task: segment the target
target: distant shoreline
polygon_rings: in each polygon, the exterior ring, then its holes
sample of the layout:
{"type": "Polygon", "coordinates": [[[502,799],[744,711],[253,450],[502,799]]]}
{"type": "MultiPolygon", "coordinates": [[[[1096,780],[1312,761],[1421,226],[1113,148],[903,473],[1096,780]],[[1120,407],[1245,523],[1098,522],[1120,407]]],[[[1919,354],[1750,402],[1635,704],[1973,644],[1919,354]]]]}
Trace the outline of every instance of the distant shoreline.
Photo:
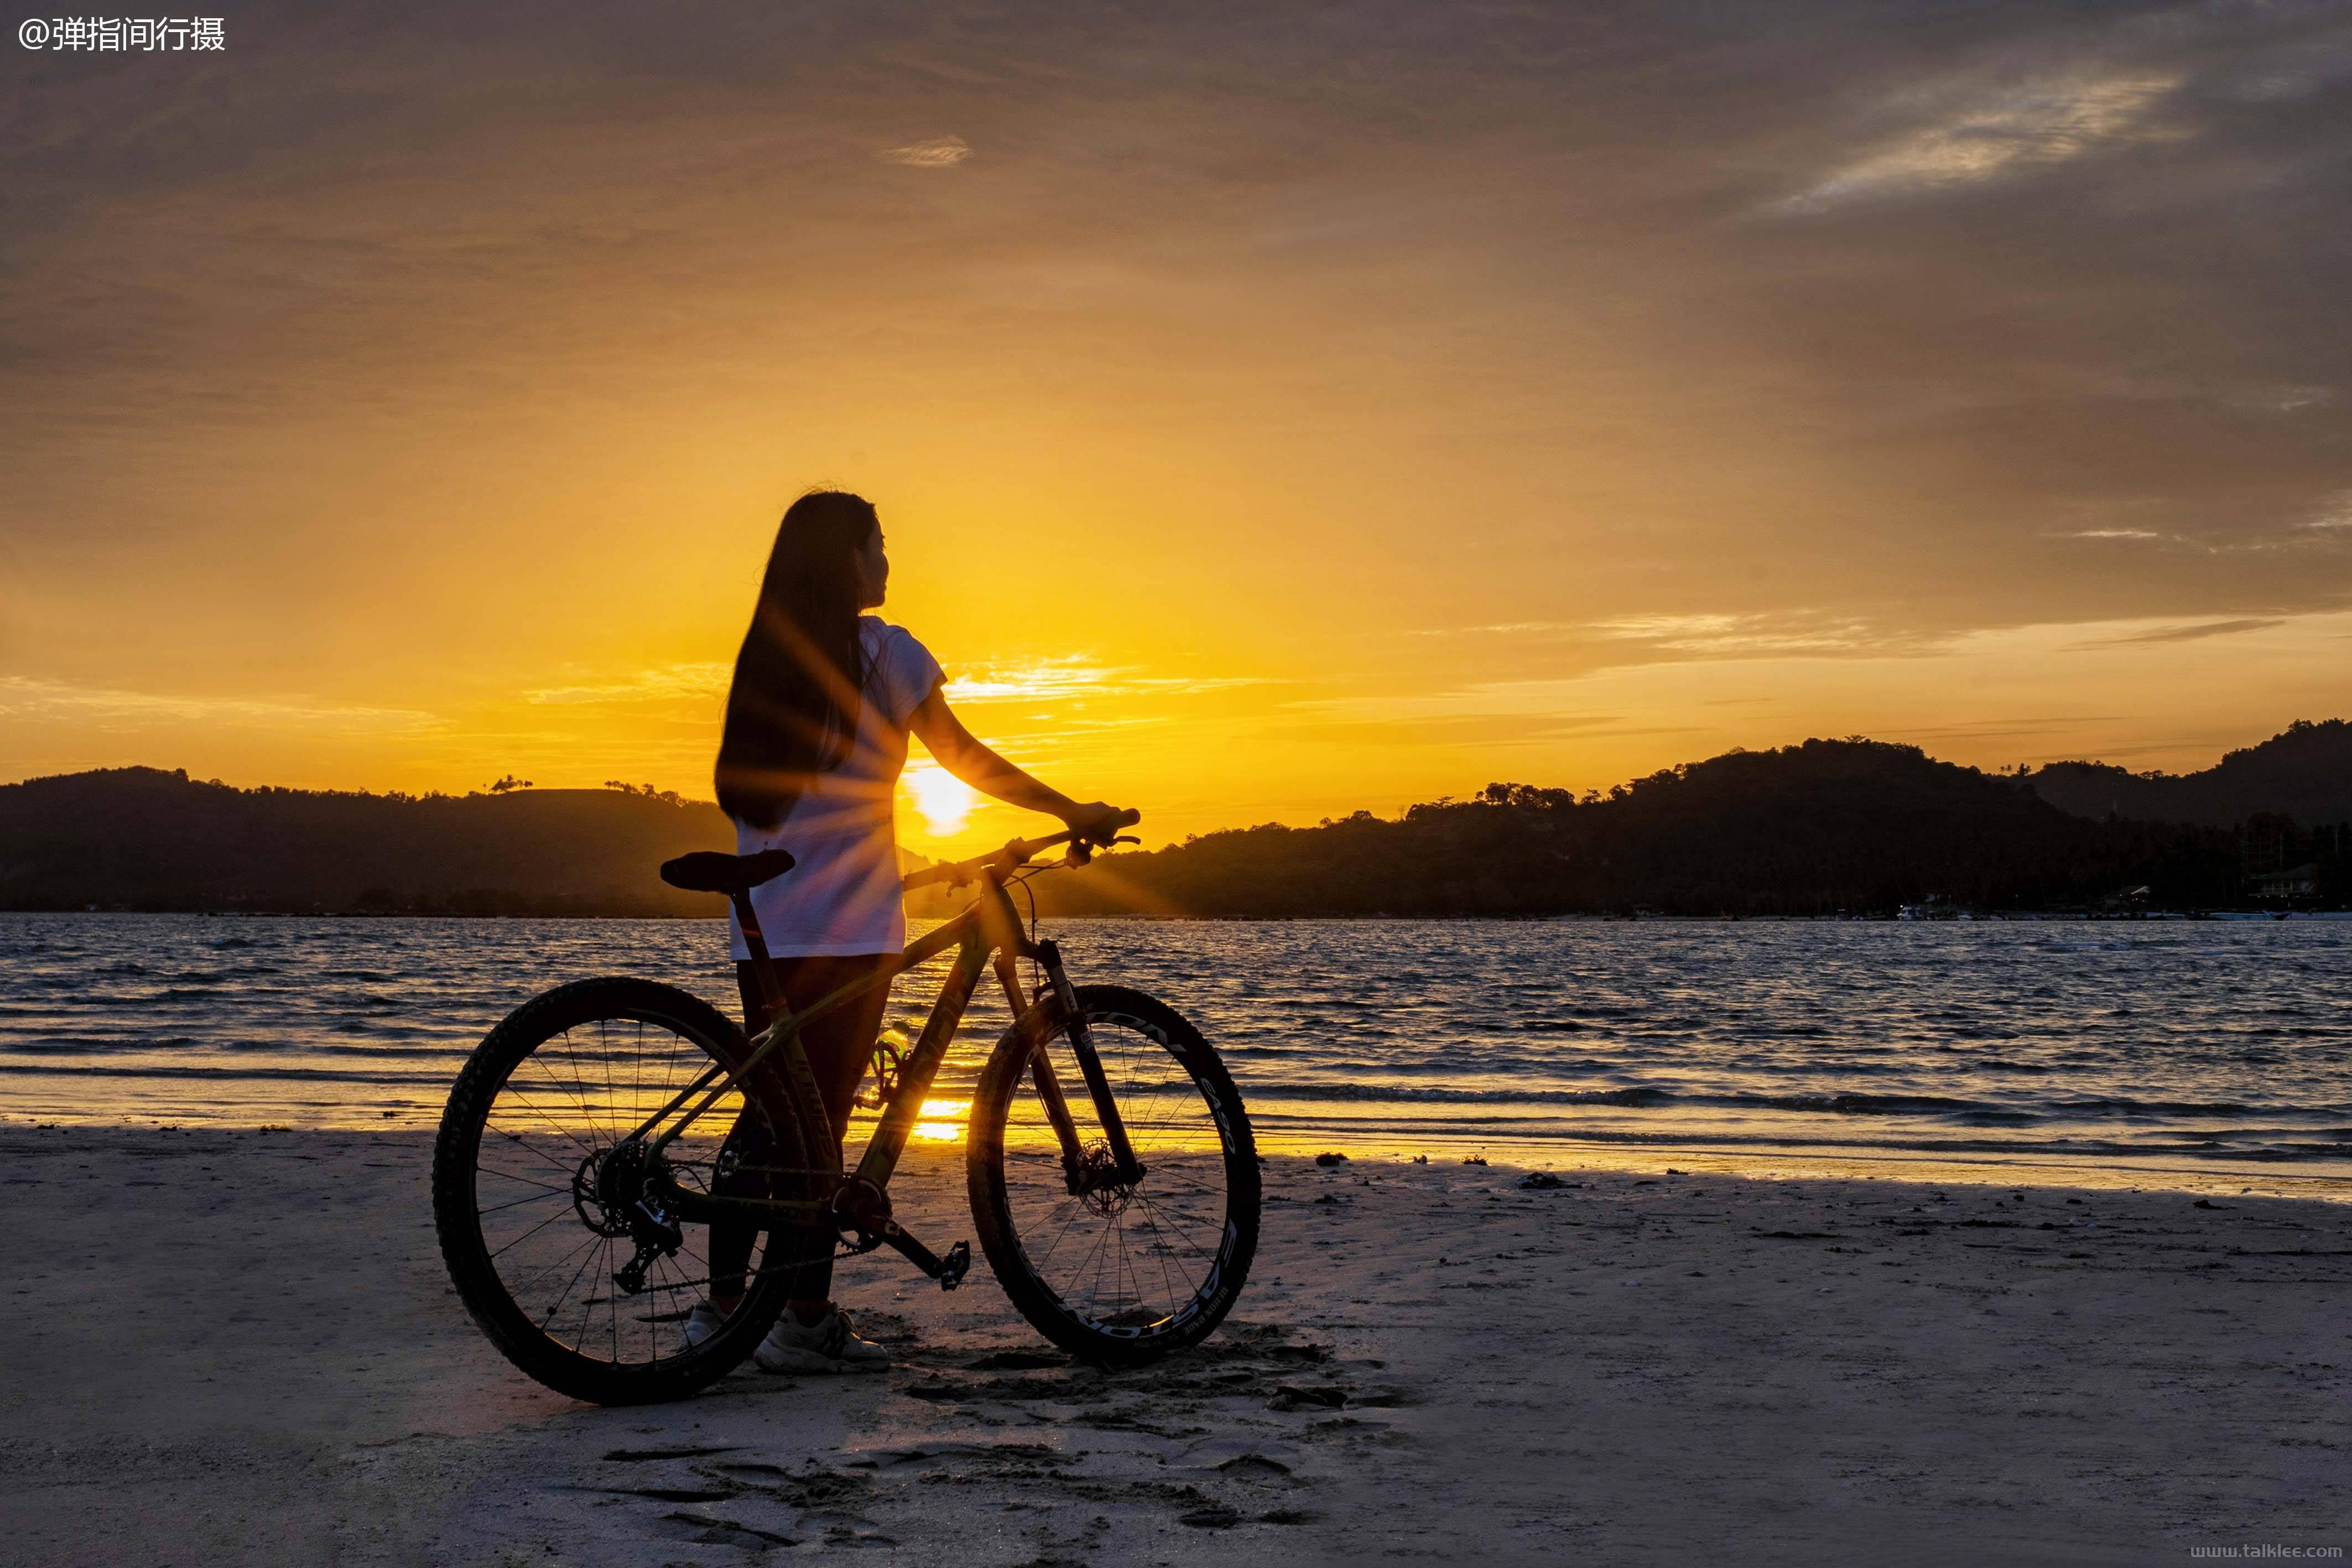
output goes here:
{"type": "MultiPolygon", "coordinates": [[[[1469,797],[1421,802],[1391,818],[1366,810],[1305,828],[1262,822],[1105,857],[1087,872],[1042,879],[1034,890],[1041,914],[1222,918],[1909,917],[2131,915],[2352,907],[2352,725],[2303,725],[2200,776],[2195,800],[2162,779],[2075,765],[2033,775],[1991,774],[1935,759],[1915,746],[1815,738],[1769,752],[1731,752],[1595,792],[1494,781],[1469,797]]],[[[519,789],[457,797],[235,788],[158,769],[130,767],[0,786],[0,905],[27,911],[627,919],[716,917],[724,902],[666,886],[656,868],[678,854],[734,847],[736,831],[716,805],[630,789],[519,789]]],[[[929,916],[958,906],[933,888],[908,900],[910,913],[929,916]]]]}

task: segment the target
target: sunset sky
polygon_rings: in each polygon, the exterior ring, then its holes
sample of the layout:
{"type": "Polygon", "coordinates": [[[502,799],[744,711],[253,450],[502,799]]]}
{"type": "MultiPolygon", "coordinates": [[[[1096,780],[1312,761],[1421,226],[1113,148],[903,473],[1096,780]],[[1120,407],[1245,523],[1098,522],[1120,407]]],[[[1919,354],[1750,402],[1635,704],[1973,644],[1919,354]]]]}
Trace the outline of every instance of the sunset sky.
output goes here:
{"type": "MultiPolygon", "coordinates": [[[[231,5],[219,54],[82,55],[5,47],[0,110],[0,779],[139,762],[238,783],[464,791],[512,771],[547,787],[625,779],[706,797],[726,674],[780,510],[813,483],[857,488],[881,507],[895,568],[888,610],[940,656],[970,727],[1063,789],[1141,807],[1147,839],[1401,805],[1504,779],[1590,788],[1738,747],[1862,732],[1986,768],[2074,757],[2189,769],[2305,718],[2352,714],[2352,5],[231,5]]],[[[906,841],[929,853],[1000,840],[1025,819],[934,799],[906,841]]]]}

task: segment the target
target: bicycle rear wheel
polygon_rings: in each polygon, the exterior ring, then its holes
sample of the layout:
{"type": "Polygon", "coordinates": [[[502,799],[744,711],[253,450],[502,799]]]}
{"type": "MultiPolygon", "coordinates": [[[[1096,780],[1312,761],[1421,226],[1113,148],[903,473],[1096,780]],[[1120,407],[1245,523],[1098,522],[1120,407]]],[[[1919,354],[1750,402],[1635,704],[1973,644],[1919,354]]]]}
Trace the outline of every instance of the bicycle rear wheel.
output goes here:
{"type": "Polygon", "coordinates": [[[477,1050],[453,1088],[436,1145],[434,1209],[442,1251],[457,1291],[483,1333],[522,1371],[557,1392],[596,1404],[635,1404],[677,1398],[724,1374],[751,1353],[783,1308],[792,1273],[769,1264],[770,1235],[754,1238],[748,1286],[740,1305],[700,1343],[686,1344],[682,1328],[711,1277],[708,1229],[681,1227],[675,1251],[652,1257],[635,1291],[615,1281],[639,1248],[631,1211],[666,1179],[688,1193],[710,1193],[723,1142],[740,1116],[765,1129],[764,1154],[777,1167],[809,1168],[807,1127],[782,1075],[761,1071],[742,1090],[732,1090],[657,1156],[614,1156],[636,1128],[713,1063],[740,1062],[749,1048],[741,1032],[713,1007],[676,988],[634,978],[597,978],[564,986],[533,999],[498,1025],[477,1050]]]}
{"type": "Polygon", "coordinates": [[[1238,1092],[1223,1063],[1195,1029],[1171,1007],[1126,987],[1078,987],[1076,999],[1143,1176],[1130,1186],[1109,1181],[1109,1146],[1070,1043],[1066,1017],[1050,1022],[1046,1051],[1078,1132],[1083,1170],[1075,1194],[1059,1143],[1036,1092],[1027,1041],[1017,1026],[1000,1040],[979,1082],[970,1127],[966,1170],[975,1228],[991,1267],[1016,1307],[1045,1337],[1084,1360],[1115,1365],[1144,1363],[1202,1341],[1227,1314],[1245,1282],[1259,1231],[1260,1182],[1253,1135],[1238,1092]]]}

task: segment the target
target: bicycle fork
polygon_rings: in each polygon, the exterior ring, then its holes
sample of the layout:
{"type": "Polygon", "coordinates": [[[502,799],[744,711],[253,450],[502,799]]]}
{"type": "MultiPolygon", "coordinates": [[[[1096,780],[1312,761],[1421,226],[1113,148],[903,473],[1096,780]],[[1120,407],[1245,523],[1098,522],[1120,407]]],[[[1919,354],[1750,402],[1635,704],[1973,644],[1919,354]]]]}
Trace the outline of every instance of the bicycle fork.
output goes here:
{"type": "Polygon", "coordinates": [[[1061,1146],[1067,1191],[1076,1197],[1110,1186],[1133,1186],[1147,1172],[1136,1159],[1130,1140],[1073,988],[1065,972],[1057,943],[1049,939],[1035,945],[1034,955],[1046,973],[1048,988],[1066,1021],[1071,1049],[1095,1108],[1110,1159],[1107,1170],[1083,1145],[1046,1045],[1047,1033],[1041,1009],[1031,1015],[1038,1018],[1029,1060],[1033,1080],[1061,1146]]]}

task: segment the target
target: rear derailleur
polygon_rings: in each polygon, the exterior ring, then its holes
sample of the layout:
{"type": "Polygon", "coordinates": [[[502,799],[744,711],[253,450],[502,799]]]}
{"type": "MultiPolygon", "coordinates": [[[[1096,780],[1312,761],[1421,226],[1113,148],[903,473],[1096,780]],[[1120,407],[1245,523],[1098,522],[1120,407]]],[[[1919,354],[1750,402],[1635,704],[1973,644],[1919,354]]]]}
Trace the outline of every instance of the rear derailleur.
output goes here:
{"type": "Polygon", "coordinates": [[[614,1275],[614,1282],[628,1295],[644,1291],[646,1271],[659,1259],[675,1255],[684,1243],[682,1228],[661,1199],[656,1179],[662,1167],[657,1156],[650,1156],[642,1143],[634,1140],[583,1158],[572,1182],[574,1207],[584,1224],[596,1234],[612,1239],[631,1238],[635,1246],[632,1256],[614,1275]]]}

